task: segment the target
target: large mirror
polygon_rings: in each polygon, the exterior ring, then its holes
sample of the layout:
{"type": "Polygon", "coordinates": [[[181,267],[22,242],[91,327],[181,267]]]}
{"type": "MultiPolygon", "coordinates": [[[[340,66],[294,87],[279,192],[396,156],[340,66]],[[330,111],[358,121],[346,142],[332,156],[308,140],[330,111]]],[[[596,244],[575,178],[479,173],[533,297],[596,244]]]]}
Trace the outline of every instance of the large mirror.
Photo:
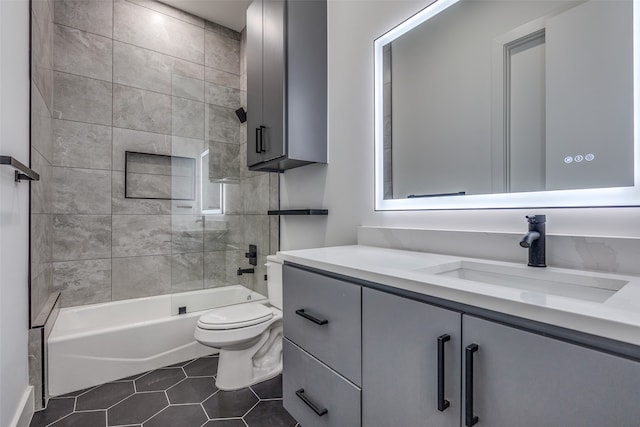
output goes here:
{"type": "Polygon", "coordinates": [[[640,187],[636,130],[638,90],[637,62],[639,13],[631,0],[597,0],[575,1],[539,0],[438,0],[375,41],[376,210],[607,206],[640,205],[640,187]]]}

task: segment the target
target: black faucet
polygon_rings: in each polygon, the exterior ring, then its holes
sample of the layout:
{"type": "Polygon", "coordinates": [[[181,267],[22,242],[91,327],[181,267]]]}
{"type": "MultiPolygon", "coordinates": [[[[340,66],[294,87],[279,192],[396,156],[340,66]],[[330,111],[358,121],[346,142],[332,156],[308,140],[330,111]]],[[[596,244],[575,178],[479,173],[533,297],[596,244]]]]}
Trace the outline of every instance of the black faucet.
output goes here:
{"type": "Polygon", "coordinates": [[[252,274],[255,272],[254,268],[248,268],[244,269],[238,268],[237,271],[237,275],[240,276],[244,274],[252,274]]]}
{"type": "Polygon", "coordinates": [[[545,245],[546,241],[545,234],[545,229],[546,215],[533,215],[531,216],[526,216],[528,223],[528,233],[523,236],[519,243],[521,247],[529,249],[529,257],[528,266],[537,267],[546,267],[546,252],[545,245]]]}

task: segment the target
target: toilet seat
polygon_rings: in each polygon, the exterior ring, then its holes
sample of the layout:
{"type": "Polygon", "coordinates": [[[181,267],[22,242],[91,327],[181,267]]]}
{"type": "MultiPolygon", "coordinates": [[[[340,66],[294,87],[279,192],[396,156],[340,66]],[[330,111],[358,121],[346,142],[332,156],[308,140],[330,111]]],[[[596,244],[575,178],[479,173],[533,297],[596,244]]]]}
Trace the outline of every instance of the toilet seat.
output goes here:
{"type": "Polygon", "coordinates": [[[197,326],[202,329],[209,330],[226,330],[242,328],[263,323],[271,319],[274,315],[273,311],[264,305],[259,303],[247,303],[243,304],[235,305],[215,309],[201,316],[197,322],[197,326]]]}

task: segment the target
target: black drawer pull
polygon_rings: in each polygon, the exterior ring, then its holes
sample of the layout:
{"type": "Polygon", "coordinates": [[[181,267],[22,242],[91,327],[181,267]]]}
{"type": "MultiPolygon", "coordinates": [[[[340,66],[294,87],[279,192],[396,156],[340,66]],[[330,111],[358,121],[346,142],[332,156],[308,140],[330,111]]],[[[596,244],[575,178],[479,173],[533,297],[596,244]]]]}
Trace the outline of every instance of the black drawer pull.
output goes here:
{"type": "Polygon", "coordinates": [[[450,340],[450,335],[444,334],[437,338],[437,409],[442,412],[450,407],[450,402],[445,399],[445,384],[444,371],[445,369],[444,344],[450,340]]]}
{"type": "Polygon", "coordinates": [[[320,408],[304,394],[304,389],[300,389],[295,392],[295,393],[301,400],[315,412],[318,416],[322,416],[327,414],[329,411],[325,408],[320,408]]]}
{"type": "Polygon", "coordinates": [[[307,313],[306,313],[304,309],[298,309],[297,311],[296,309],[296,314],[318,325],[324,325],[328,324],[328,320],[324,319],[319,319],[307,313]]]}
{"type": "Polygon", "coordinates": [[[479,348],[477,344],[471,344],[465,348],[465,426],[470,427],[478,423],[479,419],[473,412],[473,401],[474,397],[473,390],[473,354],[478,351],[479,348]]]}

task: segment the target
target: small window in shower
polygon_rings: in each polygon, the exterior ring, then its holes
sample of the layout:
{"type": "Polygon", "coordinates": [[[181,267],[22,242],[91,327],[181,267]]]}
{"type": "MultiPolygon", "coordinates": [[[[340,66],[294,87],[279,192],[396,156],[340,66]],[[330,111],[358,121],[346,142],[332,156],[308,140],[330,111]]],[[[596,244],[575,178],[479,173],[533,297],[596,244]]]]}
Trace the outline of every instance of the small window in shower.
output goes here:
{"type": "Polygon", "coordinates": [[[200,155],[201,173],[201,187],[200,185],[201,195],[200,199],[201,203],[201,214],[223,214],[223,184],[210,181],[209,177],[210,175],[209,148],[200,155]]]}
{"type": "Polygon", "coordinates": [[[196,200],[196,159],[193,158],[125,151],[125,198],[173,200],[196,200]]]}

